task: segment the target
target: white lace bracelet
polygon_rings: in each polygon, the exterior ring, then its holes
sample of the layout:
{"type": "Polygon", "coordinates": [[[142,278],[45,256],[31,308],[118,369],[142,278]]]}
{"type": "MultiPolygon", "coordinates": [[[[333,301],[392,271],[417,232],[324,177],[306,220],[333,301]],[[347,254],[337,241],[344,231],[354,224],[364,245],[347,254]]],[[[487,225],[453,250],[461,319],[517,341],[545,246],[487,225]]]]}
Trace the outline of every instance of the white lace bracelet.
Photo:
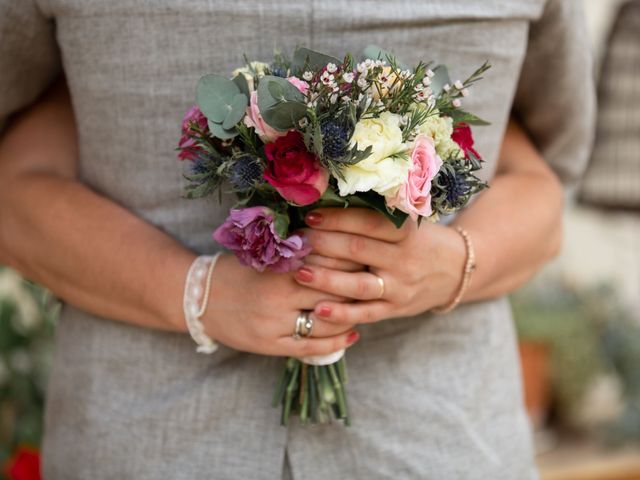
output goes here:
{"type": "Polygon", "coordinates": [[[197,257],[192,264],[187,274],[184,292],[183,307],[186,325],[191,336],[198,346],[196,352],[209,354],[213,353],[217,350],[218,346],[204,331],[204,326],[200,320],[206,309],[209,299],[212,274],[220,253],[212,256],[204,255],[197,257]]]}

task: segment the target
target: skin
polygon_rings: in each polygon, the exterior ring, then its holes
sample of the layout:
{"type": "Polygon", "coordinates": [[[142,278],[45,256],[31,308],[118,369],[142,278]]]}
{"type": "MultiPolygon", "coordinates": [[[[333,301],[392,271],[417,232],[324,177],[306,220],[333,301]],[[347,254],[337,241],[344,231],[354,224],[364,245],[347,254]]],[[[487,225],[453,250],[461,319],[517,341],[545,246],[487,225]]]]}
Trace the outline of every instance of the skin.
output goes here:
{"type": "MultiPolygon", "coordinates": [[[[75,126],[66,85],[61,80],[35,105],[14,118],[0,142],[0,261],[47,287],[65,301],[96,315],[145,327],[187,333],[181,309],[185,275],[196,254],[159,229],[82,184],[77,178],[78,156],[75,126]]],[[[325,354],[350,346],[358,339],[356,324],[422,312],[451,300],[460,284],[465,254],[463,241],[453,228],[425,223],[418,229],[410,223],[399,231],[379,215],[369,211],[321,209],[309,218],[310,228],[304,231],[314,249],[304,269],[294,274],[258,273],[242,265],[231,255],[222,255],[214,272],[209,305],[202,320],[210,337],[238,350],[270,355],[295,356],[325,354]],[[296,314],[302,309],[315,311],[314,338],[294,340],[291,335],[296,314]],[[385,296],[379,300],[380,287],[372,272],[385,279],[385,296]],[[362,265],[371,265],[371,272],[364,271],[362,265]]],[[[501,295],[520,285],[558,251],[560,245],[562,193],[558,181],[514,122],[507,131],[496,177],[488,190],[455,221],[469,231],[476,248],[478,268],[464,301],[485,299],[501,295]]]]}

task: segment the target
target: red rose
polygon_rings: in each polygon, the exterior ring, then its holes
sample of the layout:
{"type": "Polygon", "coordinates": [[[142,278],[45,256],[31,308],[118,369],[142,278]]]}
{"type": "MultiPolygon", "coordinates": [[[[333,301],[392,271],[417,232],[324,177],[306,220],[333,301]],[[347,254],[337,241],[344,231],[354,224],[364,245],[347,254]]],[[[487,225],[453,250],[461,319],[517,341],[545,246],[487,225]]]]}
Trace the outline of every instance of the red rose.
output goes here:
{"type": "Polygon", "coordinates": [[[40,467],[40,457],[37,450],[26,447],[19,447],[10,460],[6,468],[6,474],[9,480],[41,480],[40,467]]]}
{"type": "Polygon", "coordinates": [[[451,136],[452,140],[456,142],[463,151],[466,159],[470,159],[470,152],[476,159],[481,159],[480,154],[473,148],[474,142],[472,135],[471,129],[469,125],[465,123],[458,123],[453,132],[451,136]]]}
{"type": "Polygon", "coordinates": [[[307,150],[301,134],[292,130],[284,136],[277,138],[274,142],[265,144],[265,155],[267,159],[267,167],[264,173],[264,178],[287,200],[302,206],[311,204],[320,198],[328,186],[328,173],[321,167],[317,158],[307,150]]]}

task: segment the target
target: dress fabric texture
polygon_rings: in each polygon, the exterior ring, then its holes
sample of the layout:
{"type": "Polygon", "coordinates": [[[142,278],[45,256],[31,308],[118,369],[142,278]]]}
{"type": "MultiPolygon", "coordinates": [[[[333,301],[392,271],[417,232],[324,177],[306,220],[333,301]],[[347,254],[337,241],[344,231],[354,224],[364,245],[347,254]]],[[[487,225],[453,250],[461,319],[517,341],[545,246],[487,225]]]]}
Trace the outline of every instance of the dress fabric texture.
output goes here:
{"type": "MultiPolygon", "coordinates": [[[[583,170],[591,140],[594,103],[589,54],[579,0],[436,0],[426,1],[334,0],[323,1],[175,0],[0,0],[0,123],[35,100],[61,71],[66,73],[78,126],[81,180],[91,188],[127,208],[200,253],[217,251],[210,232],[225,219],[233,198],[194,200],[180,198],[184,182],[175,151],[182,115],[193,102],[196,82],[203,73],[226,73],[241,64],[243,52],[251,59],[270,59],[275,47],[290,52],[298,44],[339,56],[347,50],[357,55],[368,44],[381,45],[407,63],[429,60],[447,64],[453,78],[464,78],[487,59],[494,65],[464,103],[492,125],[474,130],[478,149],[486,160],[483,176],[490,179],[496,168],[500,144],[512,108],[554,170],[567,183],[575,181],[583,170]]],[[[197,354],[189,336],[149,330],[102,318],[65,305],[57,332],[57,347],[47,400],[43,468],[46,479],[308,479],[466,479],[519,480],[536,478],[529,427],[523,405],[515,335],[508,301],[503,298],[464,305],[447,315],[396,319],[361,327],[361,340],[348,351],[349,393],[353,427],[335,425],[304,428],[293,422],[287,429],[279,425],[279,410],[270,407],[274,384],[283,360],[242,353],[223,347],[212,356],[197,354]]]]}

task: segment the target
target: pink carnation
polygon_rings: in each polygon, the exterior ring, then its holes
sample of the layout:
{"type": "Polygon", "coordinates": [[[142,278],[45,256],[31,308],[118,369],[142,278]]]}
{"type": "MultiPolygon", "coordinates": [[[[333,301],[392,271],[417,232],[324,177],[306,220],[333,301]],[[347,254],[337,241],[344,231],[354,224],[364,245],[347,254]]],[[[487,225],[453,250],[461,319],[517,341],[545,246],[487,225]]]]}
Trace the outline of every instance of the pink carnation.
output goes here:
{"type": "Polygon", "coordinates": [[[410,215],[413,220],[417,220],[418,216],[429,217],[432,213],[430,189],[432,181],[442,166],[442,161],[436,153],[432,139],[426,135],[420,135],[416,138],[412,154],[412,166],[409,172],[407,180],[393,197],[387,197],[386,202],[389,207],[396,208],[410,215]]]}
{"type": "Polygon", "coordinates": [[[200,134],[193,128],[195,127],[202,132],[206,132],[208,129],[207,119],[197,106],[193,105],[185,114],[182,122],[181,131],[181,137],[178,144],[179,149],[178,158],[181,160],[196,160],[201,150],[197,145],[196,139],[200,134]]]}
{"type": "Polygon", "coordinates": [[[286,131],[283,132],[275,129],[267,124],[264,120],[259,110],[258,105],[257,91],[251,91],[250,102],[243,120],[247,127],[254,128],[256,133],[264,143],[272,142],[282,136],[286,135],[286,131]]]}

